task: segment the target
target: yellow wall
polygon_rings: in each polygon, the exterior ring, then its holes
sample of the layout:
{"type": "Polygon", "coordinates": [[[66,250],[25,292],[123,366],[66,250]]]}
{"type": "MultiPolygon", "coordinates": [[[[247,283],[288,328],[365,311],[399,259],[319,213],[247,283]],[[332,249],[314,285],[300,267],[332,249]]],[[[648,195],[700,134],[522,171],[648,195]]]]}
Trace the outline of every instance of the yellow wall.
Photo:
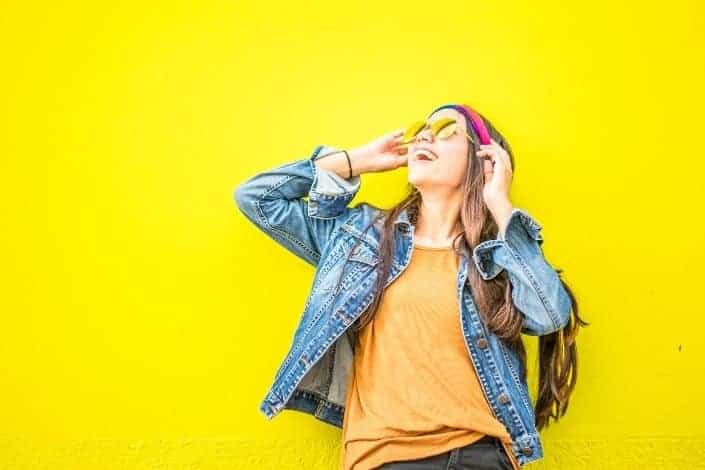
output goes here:
{"type": "MultiPolygon", "coordinates": [[[[296,4],[263,2],[4,2],[0,10],[2,53],[0,124],[2,323],[0,330],[0,466],[4,469],[333,469],[338,462],[340,431],[307,415],[288,411],[268,422],[257,409],[288,347],[314,271],[261,234],[234,207],[232,188],[258,171],[307,156],[318,143],[350,148],[424,116],[436,105],[454,101],[470,102],[496,123],[513,145],[518,160],[512,196],[516,206],[528,208],[544,226],[545,253],[564,273],[580,298],[583,317],[593,324],[580,334],[580,378],[566,418],[543,433],[546,456],[534,468],[693,468],[703,460],[705,408],[703,402],[705,304],[702,137],[705,66],[703,7],[698,2],[677,0],[645,11],[643,2],[486,2],[304,2],[296,4]]],[[[393,173],[365,175],[360,199],[388,206],[404,193],[405,169],[393,173]]],[[[526,337],[533,369],[536,341],[526,337]]]]}

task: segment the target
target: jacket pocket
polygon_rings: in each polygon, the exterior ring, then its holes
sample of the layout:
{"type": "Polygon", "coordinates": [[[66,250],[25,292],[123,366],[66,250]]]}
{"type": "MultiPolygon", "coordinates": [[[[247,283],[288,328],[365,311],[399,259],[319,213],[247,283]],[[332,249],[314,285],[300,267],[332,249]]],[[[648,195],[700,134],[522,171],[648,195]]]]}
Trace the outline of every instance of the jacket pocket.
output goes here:
{"type": "Polygon", "coordinates": [[[337,294],[351,288],[373,272],[380,260],[377,250],[367,241],[341,229],[336,237],[333,245],[327,255],[320,265],[313,288],[315,293],[337,294]]]}

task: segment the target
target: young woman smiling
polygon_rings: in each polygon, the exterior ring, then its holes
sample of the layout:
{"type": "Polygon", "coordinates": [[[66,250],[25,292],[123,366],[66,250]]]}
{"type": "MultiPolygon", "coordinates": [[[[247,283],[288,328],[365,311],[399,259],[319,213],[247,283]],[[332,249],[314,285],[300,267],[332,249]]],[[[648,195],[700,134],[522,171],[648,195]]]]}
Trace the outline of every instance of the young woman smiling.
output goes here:
{"type": "Polygon", "coordinates": [[[312,156],[256,175],[239,187],[235,195],[241,210],[267,234],[317,267],[316,279],[292,346],[261,408],[270,418],[283,408],[298,409],[342,428],[342,469],[516,469],[543,456],[538,430],[564,414],[577,377],[576,333],[585,323],[578,315],[577,300],[559,273],[543,256],[541,226],[526,210],[515,208],[509,196],[515,162],[509,144],[487,119],[467,104],[447,104],[434,109],[428,118],[348,151],[318,147],[312,156]],[[360,187],[360,174],[408,168],[409,194],[389,210],[364,202],[352,208],[347,204],[360,187]],[[539,387],[536,405],[530,404],[526,374],[526,355],[521,333],[539,337],[539,387]]]}

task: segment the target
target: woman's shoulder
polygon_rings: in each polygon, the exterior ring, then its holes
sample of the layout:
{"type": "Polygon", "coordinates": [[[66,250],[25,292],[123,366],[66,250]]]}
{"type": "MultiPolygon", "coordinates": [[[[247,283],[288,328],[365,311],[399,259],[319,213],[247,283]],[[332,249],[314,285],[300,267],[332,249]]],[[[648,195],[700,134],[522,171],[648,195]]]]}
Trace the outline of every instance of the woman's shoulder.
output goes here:
{"type": "Polygon", "coordinates": [[[374,222],[375,226],[379,226],[384,217],[389,211],[385,209],[368,202],[364,201],[356,204],[355,206],[351,207],[351,215],[346,222],[350,226],[363,229],[374,222]]]}

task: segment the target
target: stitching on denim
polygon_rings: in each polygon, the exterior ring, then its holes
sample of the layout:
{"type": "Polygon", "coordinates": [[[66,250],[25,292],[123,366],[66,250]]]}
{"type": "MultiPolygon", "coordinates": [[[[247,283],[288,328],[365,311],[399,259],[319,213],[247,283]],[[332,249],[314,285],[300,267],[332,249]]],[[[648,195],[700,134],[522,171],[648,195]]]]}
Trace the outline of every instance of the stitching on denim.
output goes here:
{"type": "Polygon", "coordinates": [[[500,274],[504,268],[496,263],[492,260],[492,253],[494,249],[501,246],[505,243],[504,240],[492,239],[494,240],[487,240],[477,245],[472,251],[472,256],[475,266],[482,275],[483,279],[488,280],[493,278],[500,274]],[[496,266],[499,268],[496,273],[493,274],[488,270],[483,269],[482,265],[484,260],[487,260],[491,262],[490,268],[496,266]]]}
{"type": "Polygon", "coordinates": [[[339,243],[331,246],[330,251],[323,261],[323,263],[319,265],[316,275],[320,280],[330,271],[332,267],[336,264],[338,252],[342,250],[342,245],[339,243]]]}
{"type": "Polygon", "coordinates": [[[527,212],[522,209],[517,209],[517,212],[520,216],[520,220],[525,227],[531,231],[531,236],[537,240],[543,241],[543,238],[540,232],[543,228],[542,225],[535,221],[527,212]]]}
{"type": "MultiPolygon", "coordinates": [[[[304,338],[312,331],[313,325],[317,323],[325,311],[328,311],[329,306],[338,298],[334,295],[329,295],[324,304],[318,310],[312,319],[307,322],[301,335],[304,338]]],[[[348,285],[352,285],[353,281],[359,278],[359,274],[367,268],[360,265],[351,264],[350,270],[341,281],[341,289],[346,289],[348,285]]],[[[303,344],[300,347],[296,347],[289,352],[285,360],[285,364],[289,364],[294,356],[300,351],[303,344]]],[[[347,315],[338,315],[339,311],[337,310],[332,314],[338,317],[347,326],[352,322],[347,315]]],[[[366,266],[370,266],[369,260],[362,260],[351,257],[351,261],[361,262],[366,266]]],[[[324,346],[334,343],[334,341],[324,341],[324,346]]],[[[347,264],[340,269],[345,269],[347,264]]]]}
{"type": "Polygon", "coordinates": [[[314,150],[313,154],[308,160],[312,175],[311,186],[308,194],[309,198],[309,202],[307,205],[307,216],[324,220],[329,220],[336,219],[340,214],[329,216],[320,215],[319,213],[314,213],[314,209],[319,209],[318,203],[320,199],[332,201],[336,204],[339,200],[344,202],[343,206],[339,211],[336,206],[336,212],[344,212],[347,208],[347,202],[353,198],[355,194],[346,192],[341,195],[335,195],[323,193],[315,190],[319,177],[319,172],[315,162],[316,158],[320,152],[325,146],[321,145],[314,150]],[[315,202],[315,206],[311,205],[310,202],[315,202]]]}
{"type": "Polygon", "coordinates": [[[352,235],[358,239],[360,239],[365,242],[369,245],[375,250],[379,248],[379,242],[367,234],[364,234],[355,227],[347,223],[341,225],[341,228],[352,235]]]}
{"type": "MultiPolygon", "coordinates": [[[[477,357],[475,351],[468,343],[468,335],[466,332],[466,320],[462,313],[462,306],[460,314],[461,322],[461,329],[467,349],[470,355],[473,366],[476,370],[477,375],[483,385],[483,394],[487,395],[485,391],[489,385],[485,376],[478,371],[474,361],[482,359],[477,357]]],[[[512,420],[523,433],[528,432],[523,422],[520,418],[517,410],[512,407],[508,407],[508,413],[512,420]]],[[[490,363],[491,372],[496,378],[499,374],[490,348],[488,346],[486,356],[490,363]]],[[[494,411],[499,419],[502,415],[502,410],[497,411],[492,400],[489,399],[489,396],[485,396],[490,406],[494,411]]],[[[487,338],[489,336],[483,323],[478,319],[476,322],[483,336],[487,338]]],[[[463,285],[463,292],[459,293],[461,299],[466,295],[471,298],[470,294],[466,294],[463,285]]],[[[502,385],[501,377],[497,384],[502,385]]],[[[466,303],[461,301],[461,306],[466,303]]]]}
{"type": "Polygon", "coordinates": [[[519,265],[522,270],[529,280],[530,285],[543,305],[548,314],[549,319],[553,322],[554,331],[560,328],[560,323],[557,319],[558,317],[557,312],[554,312],[551,305],[540,286],[540,284],[535,277],[532,271],[528,265],[518,253],[512,248],[510,244],[505,242],[505,246],[509,252],[519,265]]]}
{"type": "MultiPolygon", "coordinates": [[[[326,412],[318,415],[312,415],[316,418],[327,424],[329,424],[342,429],[342,414],[337,405],[328,406],[324,400],[322,411],[326,408],[326,412]]],[[[293,401],[290,401],[283,406],[282,409],[289,410],[297,410],[306,413],[310,413],[310,402],[312,399],[316,403],[316,398],[302,396],[293,401]]],[[[306,390],[300,388],[296,390],[306,390]]]]}
{"type": "MultiPolygon", "coordinates": [[[[312,320],[307,324],[306,328],[303,333],[304,338],[311,330],[313,326],[320,318],[324,311],[327,311],[329,306],[335,303],[336,297],[335,295],[328,295],[326,302],[318,311],[312,320]]],[[[346,275],[341,282],[341,287],[350,284],[352,280],[356,278],[358,273],[364,268],[358,265],[354,265],[351,269],[346,275]]],[[[344,270],[345,266],[342,267],[344,270]]]]}
{"type": "Polygon", "coordinates": [[[334,194],[324,193],[313,189],[309,191],[309,199],[311,195],[316,196],[313,200],[320,199],[331,201],[344,200],[349,198],[353,195],[352,193],[334,194]]]}
{"type": "Polygon", "coordinates": [[[508,352],[500,340],[500,349],[503,355],[508,368],[509,368],[512,375],[515,381],[515,385],[519,387],[522,400],[527,407],[531,408],[532,405],[528,402],[524,396],[522,389],[522,382],[519,378],[518,374],[515,369],[511,362],[511,360],[508,356],[508,352]]]}
{"type": "Polygon", "coordinates": [[[328,369],[328,376],[329,378],[326,382],[328,386],[325,390],[327,400],[330,395],[330,387],[332,383],[333,379],[333,375],[335,367],[337,352],[338,352],[337,343],[333,342],[329,343],[327,340],[323,345],[327,348],[330,343],[330,349],[324,354],[330,354],[331,356],[328,369]]]}
{"type": "Polygon", "coordinates": [[[347,209],[349,208],[345,207],[341,210],[341,214],[331,216],[325,216],[318,214],[314,214],[312,209],[314,208],[309,204],[311,203],[306,203],[306,212],[309,217],[318,219],[323,220],[334,220],[340,217],[340,215],[347,209]]]}
{"type": "MultiPolygon", "coordinates": [[[[295,362],[293,368],[287,375],[284,380],[285,384],[294,374],[294,380],[292,381],[285,394],[286,398],[283,399],[284,404],[288,401],[294,391],[300,382],[302,377],[315,365],[319,362],[325,352],[324,350],[316,359],[312,360],[308,356],[305,351],[304,351],[298,361],[295,362]],[[305,357],[309,361],[305,361],[307,365],[302,367],[302,359],[305,357]],[[300,369],[298,374],[295,374],[297,364],[300,369]]],[[[342,325],[334,330],[333,338],[334,342],[341,336],[342,332],[346,329],[346,325],[342,325]]],[[[313,357],[318,356],[315,352],[313,357]]]]}
{"type": "MultiPolygon", "coordinates": [[[[296,366],[302,363],[304,357],[309,360],[304,367],[300,366],[300,372],[294,379],[284,395],[283,402],[286,403],[291,395],[292,391],[297,387],[302,377],[306,373],[323,357],[326,349],[325,346],[314,352],[313,357],[316,359],[309,358],[305,350],[299,359],[293,363],[292,369],[286,375],[283,380],[285,384],[296,371],[296,366]]],[[[363,311],[367,308],[373,299],[374,294],[370,293],[363,301],[357,311],[353,314],[351,318],[355,318],[363,311]]],[[[335,342],[342,334],[342,332],[346,330],[348,326],[343,323],[337,328],[334,331],[331,342],[335,342]]],[[[317,339],[324,334],[322,329],[314,339],[317,339]]],[[[351,293],[346,300],[348,300],[353,297],[355,293],[351,293]]],[[[359,291],[362,287],[360,285],[359,291]]]]}
{"type": "Polygon", "coordinates": [[[298,388],[294,392],[294,397],[308,398],[312,399],[319,403],[318,411],[323,408],[332,408],[340,411],[344,408],[332,402],[326,397],[315,391],[308,389],[302,388],[298,388]]]}
{"type": "Polygon", "coordinates": [[[267,218],[261,206],[261,200],[287,182],[294,178],[293,176],[286,176],[277,183],[271,186],[256,198],[255,205],[258,211],[258,215],[265,226],[270,229],[270,233],[276,233],[283,238],[296,244],[305,250],[308,254],[312,255],[316,263],[320,258],[320,254],[312,248],[307,246],[304,242],[291,234],[273,225],[267,218]]]}
{"type": "MultiPolygon", "coordinates": [[[[300,336],[305,337],[309,333],[312,328],[313,324],[315,324],[321,316],[335,300],[335,296],[327,296],[326,300],[314,315],[312,319],[308,321],[306,325],[299,325],[304,329],[300,336]]],[[[293,346],[287,354],[283,361],[283,362],[276,374],[272,385],[274,385],[279,377],[286,372],[293,359],[304,345],[302,343],[299,347],[293,346]]],[[[312,291],[308,296],[307,299],[302,316],[303,319],[307,311],[310,306],[313,295],[312,291]]]]}

